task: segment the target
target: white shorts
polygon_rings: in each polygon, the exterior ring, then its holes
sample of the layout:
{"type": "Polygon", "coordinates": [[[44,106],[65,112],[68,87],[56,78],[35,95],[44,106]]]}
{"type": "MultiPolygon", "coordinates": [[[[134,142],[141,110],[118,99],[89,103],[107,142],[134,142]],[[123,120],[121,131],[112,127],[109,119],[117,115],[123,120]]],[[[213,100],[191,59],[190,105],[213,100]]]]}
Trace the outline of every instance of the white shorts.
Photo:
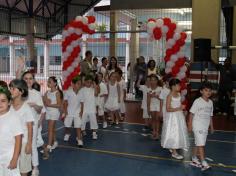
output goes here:
{"type": "Polygon", "coordinates": [[[83,113],[82,120],[81,130],[85,130],[86,124],[88,122],[90,122],[90,129],[94,130],[99,128],[98,127],[96,115],[95,113],[83,113]]]}
{"type": "Polygon", "coordinates": [[[46,120],[59,120],[60,116],[60,112],[58,111],[46,111],[46,120]]]}
{"type": "Polygon", "coordinates": [[[151,104],[150,107],[150,111],[153,112],[160,112],[160,105],[156,104],[151,104]]]}
{"type": "Polygon", "coordinates": [[[208,131],[202,130],[194,130],[193,133],[194,133],[194,137],[195,145],[198,146],[205,146],[208,133],[208,131]]]}
{"type": "Polygon", "coordinates": [[[119,105],[120,107],[120,111],[123,115],[126,111],[126,109],[124,101],[121,101],[119,105]]]}
{"type": "Polygon", "coordinates": [[[148,115],[148,113],[147,109],[143,109],[143,119],[151,119],[151,116],[148,115]]]}
{"type": "Polygon", "coordinates": [[[66,128],[71,128],[72,126],[73,121],[74,123],[74,128],[81,128],[82,122],[81,117],[77,116],[78,117],[72,116],[66,116],[65,121],[64,119],[64,124],[66,128]]]}
{"type": "Polygon", "coordinates": [[[4,165],[0,164],[0,176],[21,176],[19,169],[19,168],[14,169],[12,170],[8,169],[8,165],[4,165]]]}
{"type": "Polygon", "coordinates": [[[27,173],[31,171],[32,169],[32,164],[31,166],[32,158],[31,154],[26,154],[25,151],[26,147],[26,143],[22,143],[21,152],[19,158],[19,165],[20,173],[27,173]]]}

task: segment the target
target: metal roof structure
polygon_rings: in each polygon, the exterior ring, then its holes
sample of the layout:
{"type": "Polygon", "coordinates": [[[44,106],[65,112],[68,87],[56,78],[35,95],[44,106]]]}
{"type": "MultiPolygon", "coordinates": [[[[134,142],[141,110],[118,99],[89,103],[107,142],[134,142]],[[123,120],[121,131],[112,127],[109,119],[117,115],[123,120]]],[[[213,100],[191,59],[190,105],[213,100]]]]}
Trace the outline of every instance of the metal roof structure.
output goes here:
{"type": "Polygon", "coordinates": [[[38,38],[49,39],[55,35],[61,32],[62,29],[66,23],[75,18],[75,16],[82,15],[84,14],[101,0],[0,0],[0,16],[1,20],[0,27],[0,34],[8,34],[19,35],[23,36],[27,34],[27,21],[32,18],[34,22],[34,36],[38,38]]]}

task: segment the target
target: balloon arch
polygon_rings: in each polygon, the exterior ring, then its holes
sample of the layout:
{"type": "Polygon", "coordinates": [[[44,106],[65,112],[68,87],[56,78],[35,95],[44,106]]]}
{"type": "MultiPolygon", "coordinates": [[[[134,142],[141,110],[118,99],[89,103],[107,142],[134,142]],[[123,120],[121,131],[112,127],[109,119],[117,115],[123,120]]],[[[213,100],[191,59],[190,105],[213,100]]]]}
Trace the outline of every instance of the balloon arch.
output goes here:
{"type": "Polygon", "coordinates": [[[95,17],[93,16],[88,16],[84,17],[80,16],[77,16],[76,18],[65,26],[63,31],[62,34],[62,58],[63,64],[62,68],[63,88],[65,90],[69,88],[71,84],[72,78],[79,74],[80,70],[79,64],[80,62],[79,54],[81,50],[80,44],[82,41],[81,36],[82,38],[82,34],[93,34],[95,31],[95,17]]]}
{"type": "Polygon", "coordinates": [[[181,96],[183,104],[187,104],[186,96],[187,94],[187,75],[186,77],[187,68],[185,65],[186,59],[185,55],[184,50],[185,41],[187,37],[187,34],[169,18],[157,19],[150,18],[148,21],[147,26],[147,31],[150,36],[156,40],[160,40],[163,37],[167,38],[166,39],[166,50],[164,59],[166,66],[165,71],[167,74],[171,74],[174,77],[178,78],[181,82],[181,96]]]}

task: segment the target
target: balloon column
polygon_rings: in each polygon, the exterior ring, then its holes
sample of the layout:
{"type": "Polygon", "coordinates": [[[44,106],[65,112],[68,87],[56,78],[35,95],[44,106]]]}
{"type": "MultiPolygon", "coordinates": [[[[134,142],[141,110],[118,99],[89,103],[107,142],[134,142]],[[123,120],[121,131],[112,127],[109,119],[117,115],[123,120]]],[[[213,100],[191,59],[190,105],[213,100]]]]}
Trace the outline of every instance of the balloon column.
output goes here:
{"type": "Polygon", "coordinates": [[[82,34],[86,33],[89,34],[93,34],[95,31],[95,17],[93,16],[88,16],[84,17],[80,16],[77,16],[76,18],[65,26],[63,31],[62,34],[62,57],[63,65],[62,70],[63,84],[63,88],[64,90],[68,89],[74,76],[78,75],[80,71],[79,63],[80,61],[79,54],[81,50],[80,44],[82,41],[81,36],[82,38],[82,34]]]}
{"type": "Polygon", "coordinates": [[[168,74],[172,74],[172,76],[177,78],[181,80],[181,96],[183,104],[187,104],[187,100],[185,98],[186,94],[187,96],[186,75],[187,67],[185,66],[186,58],[184,53],[184,49],[185,41],[187,37],[187,34],[169,18],[165,18],[161,19],[149,19],[147,25],[147,30],[150,36],[156,40],[160,40],[163,37],[167,38],[166,39],[166,54],[164,58],[166,65],[165,72],[168,74]]]}

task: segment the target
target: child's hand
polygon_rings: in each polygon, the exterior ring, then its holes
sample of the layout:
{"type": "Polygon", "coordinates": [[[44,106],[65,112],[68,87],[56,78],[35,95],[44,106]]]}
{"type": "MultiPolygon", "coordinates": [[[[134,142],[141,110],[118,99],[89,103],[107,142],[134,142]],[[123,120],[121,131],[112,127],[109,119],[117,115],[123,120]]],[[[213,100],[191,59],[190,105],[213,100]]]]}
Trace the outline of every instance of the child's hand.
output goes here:
{"type": "Polygon", "coordinates": [[[31,154],[32,152],[32,144],[28,143],[27,144],[25,148],[25,153],[27,154],[31,154]]]}
{"type": "Polygon", "coordinates": [[[12,159],[10,162],[9,167],[8,165],[8,169],[12,170],[17,168],[17,159],[12,159]]]}

